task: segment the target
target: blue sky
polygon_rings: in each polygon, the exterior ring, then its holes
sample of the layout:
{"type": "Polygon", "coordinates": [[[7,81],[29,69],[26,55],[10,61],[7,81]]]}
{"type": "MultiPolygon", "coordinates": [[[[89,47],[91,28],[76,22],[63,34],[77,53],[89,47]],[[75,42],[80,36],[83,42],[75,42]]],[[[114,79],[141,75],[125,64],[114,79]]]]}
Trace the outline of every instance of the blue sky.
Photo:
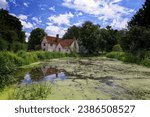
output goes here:
{"type": "Polygon", "coordinates": [[[54,35],[58,34],[61,36],[66,32],[67,28],[73,25],[75,25],[79,26],[85,21],[91,21],[96,24],[98,24],[102,27],[107,27],[105,26],[110,25],[115,29],[120,29],[125,28],[127,23],[140,7],[141,9],[142,5],[143,3],[144,5],[145,0],[0,0],[0,8],[7,9],[13,15],[19,18],[23,26],[23,30],[26,31],[26,36],[28,37],[29,36],[31,31],[36,28],[39,27],[39,28],[43,28],[48,35],[56,36],[54,35]]]}

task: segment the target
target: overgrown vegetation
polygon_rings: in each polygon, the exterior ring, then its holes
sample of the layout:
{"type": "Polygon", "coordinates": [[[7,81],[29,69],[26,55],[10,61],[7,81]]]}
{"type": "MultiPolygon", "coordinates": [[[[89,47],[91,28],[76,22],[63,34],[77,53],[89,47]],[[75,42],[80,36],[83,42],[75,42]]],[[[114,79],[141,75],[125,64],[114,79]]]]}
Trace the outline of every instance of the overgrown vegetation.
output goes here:
{"type": "Polygon", "coordinates": [[[107,53],[106,56],[106,57],[111,58],[115,58],[122,61],[126,62],[139,64],[142,65],[149,67],[150,67],[150,58],[149,54],[150,52],[145,53],[143,58],[141,58],[137,56],[132,54],[132,53],[118,52],[109,52],[111,53],[107,53]]]}
{"type": "Polygon", "coordinates": [[[20,51],[17,53],[9,52],[5,51],[1,51],[3,52],[0,52],[0,89],[1,89],[7,85],[8,85],[16,81],[16,80],[13,76],[13,74],[17,68],[18,67],[20,66],[29,64],[35,62],[46,59],[49,59],[58,58],[70,56],[71,55],[60,53],[53,53],[41,51],[37,51],[31,52],[20,51]]]}
{"type": "Polygon", "coordinates": [[[44,99],[48,96],[47,95],[51,93],[51,85],[52,84],[48,83],[44,82],[46,83],[40,83],[29,85],[22,85],[15,89],[13,93],[11,95],[10,93],[9,99],[22,100],[33,100],[44,99]]]}

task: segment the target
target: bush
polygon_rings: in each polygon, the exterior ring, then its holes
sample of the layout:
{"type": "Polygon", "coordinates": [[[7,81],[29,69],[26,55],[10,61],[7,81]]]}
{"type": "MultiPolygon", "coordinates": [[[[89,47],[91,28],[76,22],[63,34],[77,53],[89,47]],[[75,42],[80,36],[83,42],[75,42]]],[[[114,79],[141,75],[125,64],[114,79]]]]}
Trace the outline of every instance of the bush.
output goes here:
{"type": "Polygon", "coordinates": [[[150,58],[146,58],[142,60],[140,64],[145,66],[150,67],[150,58]]]}
{"type": "Polygon", "coordinates": [[[132,63],[139,63],[140,59],[139,59],[134,55],[130,53],[120,52],[112,52],[107,54],[106,53],[106,57],[111,58],[115,58],[122,61],[132,63]]]}
{"type": "Polygon", "coordinates": [[[113,46],[113,51],[116,52],[122,52],[123,51],[120,45],[121,44],[118,44],[113,46]]]}
{"type": "Polygon", "coordinates": [[[134,55],[130,53],[126,53],[125,55],[125,59],[122,61],[132,63],[137,63],[138,64],[140,60],[141,59],[137,59],[139,58],[134,55]]]}
{"type": "Polygon", "coordinates": [[[125,53],[123,52],[109,52],[111,53],[108,53],[107,52],[106,57],[111,58],[116,58],[116,59],[124,61],[125,57],[125,53]]]}

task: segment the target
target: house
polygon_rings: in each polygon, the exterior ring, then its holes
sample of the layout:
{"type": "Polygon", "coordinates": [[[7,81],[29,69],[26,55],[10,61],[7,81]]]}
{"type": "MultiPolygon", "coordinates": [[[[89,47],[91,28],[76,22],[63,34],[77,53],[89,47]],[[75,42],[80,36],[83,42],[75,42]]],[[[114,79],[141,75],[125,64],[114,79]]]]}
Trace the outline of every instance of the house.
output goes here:
{"type": "Polygon", "coordinates": [[[78,54],[79,50],[79,46],[77,41],[74,37],[74,39],[63,39],[59,38],[59,36],[57,33],[56,37],[48,36],[46,36],[44,37],[42,42],[41,45],[42,50],[52,52],[58,52],[67,53],[71,53],[73,51],[77,52],[78,54]]]}

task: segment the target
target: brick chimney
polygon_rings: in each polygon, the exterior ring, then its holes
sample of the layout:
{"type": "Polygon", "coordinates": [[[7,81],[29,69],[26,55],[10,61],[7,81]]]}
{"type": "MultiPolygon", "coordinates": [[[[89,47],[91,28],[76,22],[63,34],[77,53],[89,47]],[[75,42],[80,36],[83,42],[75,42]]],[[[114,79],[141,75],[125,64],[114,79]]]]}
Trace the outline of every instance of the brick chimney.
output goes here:
{"type": "Polygon", "coordinates": [[[56,34],[56,38],[59,39],[59,34],[56,34]]]}

